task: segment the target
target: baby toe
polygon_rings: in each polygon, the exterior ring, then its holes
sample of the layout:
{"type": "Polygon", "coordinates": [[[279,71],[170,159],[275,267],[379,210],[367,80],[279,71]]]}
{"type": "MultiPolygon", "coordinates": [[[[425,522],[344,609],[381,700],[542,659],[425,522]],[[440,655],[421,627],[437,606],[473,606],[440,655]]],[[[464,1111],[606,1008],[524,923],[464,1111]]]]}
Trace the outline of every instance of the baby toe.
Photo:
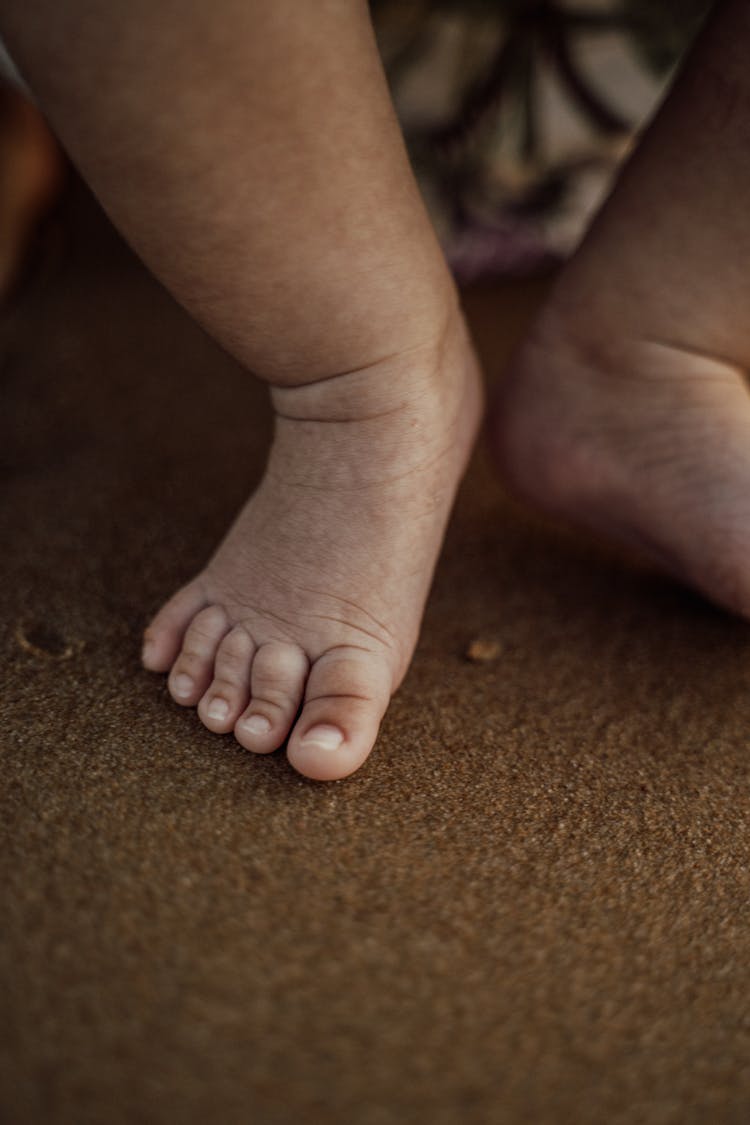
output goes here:
{"type": "Polygon", "coordinates": [[[194,706],[205,692],[212,678],[215,656],[220,642],[229,628],[228,618],[222,607],[215,605],[201,610],[193,619],[185,634],[181,650],[171,670],[168,684],[170,693],[175,702],[185,706],[194,706]]]}
{"type": "Polygon", "coordinates": [[[285,740],[300,706],[310,662],[303,650],[297,645],[278,642],[269,642],[258,649],[253,661],[251,675],[251,702],[235,726],[235,736],[242,746],[254,752],[267,753],[277,749],[285,740]]]}
{"type": "Polygon", "coordinates": [[[142,654],[142,663],[147,670],[157,672],[165,672],[171,667],[180,650],[186,629],[195,616],[205,606],[205,598],[199,586],[194,582],[180,590],[166,603],[151,621],[144,632],[142,654]]]}
{"type": "Polygon", "coordinates": [[[303,709],[290,738],[287,754],[291,765],[302,774],[315,780],[335,780],[348,776],[361,766],[373,748],[381,721],[389,703],[391,692],[391,677],[384,660],[355,649],[340,648],[324,653],[313,665],[308,680],[303,709]]]}
{"type": "Polygon", "coordinates": [[[217,733],[226,733],[232,729],[238,717],[247,704],[250,690],[250,671],[256,644],[243,626],[236,626],[221,641],[216,652],[212,682],[198,704],[198,713],[205,726],[217,733]]]}

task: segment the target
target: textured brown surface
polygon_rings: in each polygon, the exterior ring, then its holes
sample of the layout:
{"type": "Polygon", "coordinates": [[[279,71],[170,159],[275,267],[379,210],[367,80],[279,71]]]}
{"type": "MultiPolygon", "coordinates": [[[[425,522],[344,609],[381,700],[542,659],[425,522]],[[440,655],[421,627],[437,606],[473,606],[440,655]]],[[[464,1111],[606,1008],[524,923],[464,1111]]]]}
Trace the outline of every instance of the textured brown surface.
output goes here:
{"type": "MultiPolygon", "coordinates": [[[[309,783],[291,771],[282,754],[254,758],[170,703],[162,680],[138,670],[138,634],[147,614],[198,566],[261,470],[269,419],[262,392],[176,309],[86,206],[81,204],[66,259],[3,318],[0,429],[2,500],[2,841],[3,1121],[14,1122],[375,1125],[479,1123],[746,1122],[750,1117],[749,778],[750,632],[669,584],[525,516],[505,501],[482,453],[476,458],[453,520],[412,671],[389,712],[377,751],[358,775],[334,786],[309,783]],[[465,653],[476,638],[500,642],[500,656],[471,663],[465,653]]],[[[510,290],[474,294],[469,303],[491,374],[496,375],[534,295],[510,290]]]]}

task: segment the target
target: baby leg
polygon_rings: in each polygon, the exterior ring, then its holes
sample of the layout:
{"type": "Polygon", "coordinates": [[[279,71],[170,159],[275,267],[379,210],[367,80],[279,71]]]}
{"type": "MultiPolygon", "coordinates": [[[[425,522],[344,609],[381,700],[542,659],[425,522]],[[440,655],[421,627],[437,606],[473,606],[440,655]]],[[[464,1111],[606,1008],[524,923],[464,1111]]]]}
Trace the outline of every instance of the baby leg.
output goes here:
{"type": "Polygon", "coordinates": [[[662,107],[581,248],[562,273],[545,310],[516,359],[502,393],[494,421],[495,448],[508,475],[520,491],[550,509],[626,540],[722,606],[750,618],[750,269],[750,68],[750,8],[739,0],[718,4],[662,107]]]}
{"type": "Polygon", "coordinates": [[[449,510],[477,428],[481,391],[453,287],[408,164],[363,0],[323,0],[313,5],[253,0],[114,0],[106,5],[10,0],[0,31],[64,143],[113,219],[156,275],[219,341],[270,386],[278,420],[266,476],[203,571],[169,600],[147,629],[143,663],[152,671],[167,672],[174,701],[194,707],[209,730],[234,733],[247,749],[267,753],[287,741],[290,763],[313,779],[340,779],[360,766],[373,746],[381,718],[409,663],[449,510]]]}

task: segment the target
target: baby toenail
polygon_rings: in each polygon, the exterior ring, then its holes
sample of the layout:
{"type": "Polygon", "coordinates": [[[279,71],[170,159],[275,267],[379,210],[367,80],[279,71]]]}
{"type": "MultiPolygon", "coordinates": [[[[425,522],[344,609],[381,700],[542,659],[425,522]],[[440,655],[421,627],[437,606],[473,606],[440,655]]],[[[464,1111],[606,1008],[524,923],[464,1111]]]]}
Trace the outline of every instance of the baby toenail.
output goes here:
{"type": "Polygon", "coordinates": [[[267,734],[271,729],[271,723],[266,717],[258,714],[254,714],[247,718],[243,723],[243,727],[249,734],[260,735],[267,734]]]}
{"type": "Polygon", "coordinates": [[[319,725],[310,729],[300,742],[300,746],[304,748],[316,748],[328,751],[336,750],[340,746],[344,739],[343,733],[337,728],[331,725],[319,725]]]}
{"type": "Polygon", "coordinates": [[[154,641],[148,639],[144,641],[142,648],[142,662],[148,662],[155,655],[156,647],[154,641]]]}
{"type": "Polygon", "coordinates": [[[229,713],[229,704],[224,700],[220,698],[214,698],[207,709],[207,717],[216,720],[225,720],[229,713]]]}
{"type": "Polygon", "coordinates": [[[187,674],[179,674],[172,680],[172,688],[175,694],[181,697],[188,697],[192,692],[194,687],[193,680],[187,674]]]}

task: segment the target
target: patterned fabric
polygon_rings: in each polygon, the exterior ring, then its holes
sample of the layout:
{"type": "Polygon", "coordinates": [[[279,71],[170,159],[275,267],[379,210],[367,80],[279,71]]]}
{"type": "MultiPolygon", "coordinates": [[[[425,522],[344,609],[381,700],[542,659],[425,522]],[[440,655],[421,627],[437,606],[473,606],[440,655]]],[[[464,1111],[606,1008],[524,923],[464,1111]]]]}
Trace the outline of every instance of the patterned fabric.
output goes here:
{"type": "Polygon", "coordinates": [[[410,0],[372,0],[373,16],[394,99],[417,176],[452,268],[462,283],[482,277],[528,273],[568,255],[576,246],[611,185],[638,132],[659,101],[675,66],[706,14],[707,0],[410,0]]]}

